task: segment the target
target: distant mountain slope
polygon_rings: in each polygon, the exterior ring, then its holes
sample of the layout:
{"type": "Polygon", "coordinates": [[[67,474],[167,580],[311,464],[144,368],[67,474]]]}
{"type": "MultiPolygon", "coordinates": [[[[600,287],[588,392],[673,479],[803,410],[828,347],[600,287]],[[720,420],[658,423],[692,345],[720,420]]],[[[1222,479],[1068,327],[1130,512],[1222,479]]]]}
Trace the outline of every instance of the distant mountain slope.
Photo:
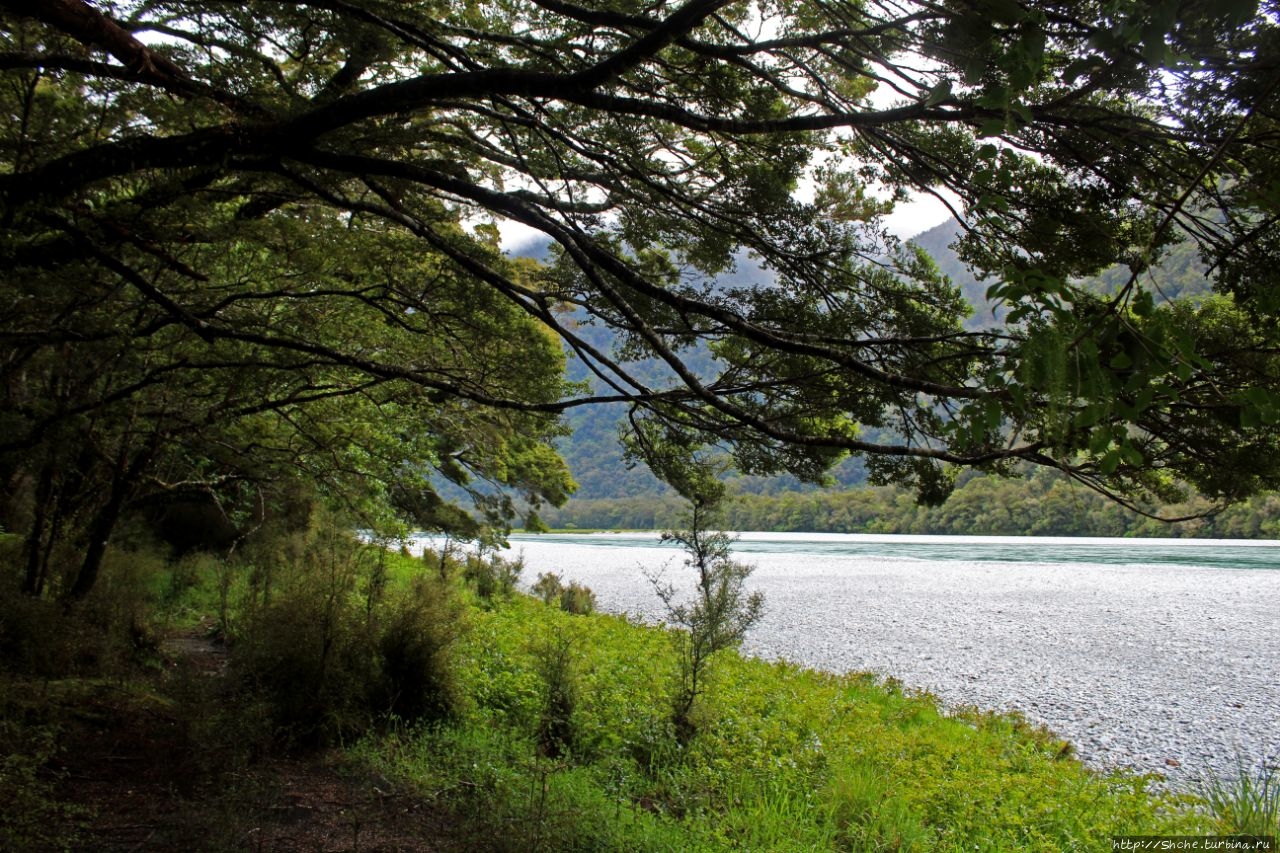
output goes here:
{"type": "MultiPolygon", "coordinates": [[[[923,249],[933,258],[939,269],[959,287],[967,301],[974,307],[974,313],[966,323],[966,327],[974,329],[996,328],[1003,323],[1004,307],[986,299],[986,291],[992,282],[978,280],[964,264],[951,246],[961,234],[961,227],[954,219],[950,219],[908,241],[923,249]]],[[[1154,292],[1157,302],[1204,295],[1211,291],[1211,286],[1205,275],[1206,268],[1192,243],[1188,242],[1168,248],[1158,262],[1140,277],[1140,284],[1154,292]]],[[[1103,294],[1112,294],[1128,280],[1131,270],[1118,264],[1080,283],[1087,288],[1103,294]]]]}
{"type": "MultiPolygon", "coordinates": [[[[561,441],[560,449],[580,487],[575,496],[583,499],[637,497],[664,494],[669,490],[642,466],[629,469],[623,462],[617,425],[627,409],[621,405],[601,405],[579,408],[565,415],[573,434],[561,441]]],[[[978,281],[951,247],[962,230],[953,218],[909,240],[926,251],[975,308],[965,325],[970,329],[996,328],[1002,325],[1003,307],[985,299],[989,282],[978,281]]],[[[1203,274],[1204,268],[1190,245],[1174,247],[1142,280],[1145,285],[1155,290],[1159,301],[1207,293],[1210,287],[1203,274]]],[[[813,490],[790,477],[741,477],[736,484],[741,491],[760,494],[813,490]]],[[[865,469],[860,459],[848,459],[832,472],[836,484],[846,488],[865,484],[865,469]]],[[[769,274],[744,257],[735,271],[717,280],[723,286],[743,285],[769,274]]],[[[1112,292],[1128,278],[1128,269],[1115,267],[1083,283],[1100,292],[1112,292]]],[[[531,241],[512,253],[545,261],[549,254],[549,242],[531,241]]],[[[586,326],[580,331],[595,345],[609,349],[610,331],[586,326]]],[[[569,365],[570,377],[577,380],[589,378],[584,365],[572,358],[569,365]]]]}
{"type": "Polygon", "coordinates": [[[979,281],[960,259],[951,246],[961,233],[961,227],[955,219],[948,220],[910,239],[909,242],[925,250],[933,259],[941,271],[957,286],[974,310],[964,326],[972,330],[994,328],[1003,324],[1004,308],[986,299],[986,291],[990,283],[979,281]]]}

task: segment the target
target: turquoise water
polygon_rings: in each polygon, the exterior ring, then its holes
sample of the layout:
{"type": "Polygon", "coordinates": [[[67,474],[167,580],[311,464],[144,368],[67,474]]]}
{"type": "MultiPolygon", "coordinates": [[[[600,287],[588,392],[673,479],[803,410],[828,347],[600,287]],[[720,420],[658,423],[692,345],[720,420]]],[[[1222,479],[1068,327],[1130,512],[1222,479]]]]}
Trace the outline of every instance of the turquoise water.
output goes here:
{"type": "MultiPolygon", "coordinates": [[[[1000,537],[909,536],[831,534],[744,533],[736,541],[734,551],[748,556],[769,554],[835,556],[972,562],[1179,566],[1271,570],[1280,570],[1280,541],[1000,537]]],[[[606,548],[651,548],[660,545],[657,534],[636,533],[606,534],[518,534],[511,537],[513,547],[523,542],[582,545],[606,548]]]]}

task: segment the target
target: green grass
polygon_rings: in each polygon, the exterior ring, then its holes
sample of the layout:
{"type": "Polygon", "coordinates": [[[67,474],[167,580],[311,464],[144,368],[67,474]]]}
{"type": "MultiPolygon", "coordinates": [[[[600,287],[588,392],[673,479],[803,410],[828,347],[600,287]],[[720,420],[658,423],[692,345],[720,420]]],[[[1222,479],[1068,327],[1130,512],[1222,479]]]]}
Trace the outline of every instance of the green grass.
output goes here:
{"type": "Polygon", "coordinates": [[[1172,798],[1148,794],[1143,777],[1092,773],[1074,760],[1064,742],[1016,717],[975,712],[945,715],[934,700],[863,675],[838,676],[726,654],[718,661],[709,699],[701,706],[698,735],[681,745],[670,725],[670,690],[675,664],[668,634],[611,616],[571,616],[520,595],[494,606],[474,610],[456,661],[467,706],[456,724],[366,740],[358,749],[365,760],[455,811],[460,821],[476,821],[478,843],[483,849],[556,850],[851,850],[990,851],[1109,850],[1112,834],[1195,834],[1218,830],[1218,821],[1172,798]],[[548,694],[538,652],[556,637],[569,644],[574,661],[573,749],[566,758],[540,758],[535,736],[548,694]]]}
{"type": "MultiPolygon", "coordinates": [[[[1109,851],[1111,835],[1188,835],[1275,830],[1275,774],[1216,784],[1199,797],[1150,794],[1144,777],[1090,772],[1071,757],[1067,743],[1018,717],[968,710],[945,714],[934,699],[867,675],[835,675],[723,653],[715,662],[708,694],[696,709],[694,737],[679,738],[671,721],[677,661],[670,633],[610,615],[572,615],[527,596],[497,592],[486,599],[462,583],[462,567],[454,566],[450,583],[463,609],[442,606],[428,617],[466,628],[448,650],[453,713],[427,726],[368,721],[348,756],[440,815],[458,849],[502,851],[944,851],[1109,851]],[[1269,814],[1271,824],[1251,822],[1253,813],[1269,814]]],[[[233,629],[249,618],[241,610],[251,569],[198,558],[157,572],[150,562],[134,560],[115,591],[124,602],[147,601],[171,627],[205,624],[221,605],[220,582],[226,585],[233,629]]],[[[351,560],[350,606],[361,621],[371,571],[383,571],[393,598],[439,563],[390,553],[382,560],[351,560]]],[[[33,773],[46,756],[12,751],[0,771],[0,787],[27,796],[35,815],[56,807],[33,773]]],[[[223,710],[261,728],[261,711],[248,706],[223,710]]],[[[0,730],[0,740],[37,742],[12,726],[0,730]]],[[[232,642],[233,667],[244,647],[232,642]]]]}
{"type": "Polygon", "coordinates": [[[1264,766],[1255,771],[1239,758],[1236,775],[1225,779],[1211,772],[1200,782],[1199,791],[1209,811],[1228,833],[1255,836],[1280,836],[1280,773],[1275,766],[1264,766]]]}

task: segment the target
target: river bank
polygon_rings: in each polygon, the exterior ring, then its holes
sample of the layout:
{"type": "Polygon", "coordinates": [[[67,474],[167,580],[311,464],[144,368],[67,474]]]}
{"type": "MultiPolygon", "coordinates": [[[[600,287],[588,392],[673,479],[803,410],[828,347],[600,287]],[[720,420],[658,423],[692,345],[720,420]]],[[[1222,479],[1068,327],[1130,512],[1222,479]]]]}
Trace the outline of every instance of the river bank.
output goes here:
{"type": "MultiPolygon", "coordinates": [[[[1051,549],[1053,562],[1031,562],[1025,554],[994,560],[982,541],[937,541],[947,557],[864,552],[868,537],[786,537],[750,533],[738,544],[741,558],[756,565],[750,584],[765,593],[769,613],[744,644],[744,652],[768,659],[784,659],[831,672],[871,671],[936,695],[947,705],[1018,711],[1069,739],[1086,762],[1097,767],[1124,767],[1165,775],[1173,784],[1187,784],[1209,771],[1229,776],[1245,765],[1280,760],[1280,646],[1275,641],[1276,614],[1280,612],[1280,570],[1181,565],[1157,544],[1116,543],[1132,547],[1133,562],[1107,563],[1106,540],[1012,544],[1051,549]]],[[[666,565],[667,579],[680,581],[679,554],[658,546],[652,535],[628,534],[591,537],[513,537],[513,553],[524,554],[527,581],[550,570],[592,587],[603,609],[657,620],[659,605],[645,574],[666,565]]],[[[1271,546],[1243,546],[1239,556],[1247,564],[1270,566],[1271,546]]],[[[1227,545],[1199,544],[1207,553],[1189,560],[1209,561],[1227,545]]]]}

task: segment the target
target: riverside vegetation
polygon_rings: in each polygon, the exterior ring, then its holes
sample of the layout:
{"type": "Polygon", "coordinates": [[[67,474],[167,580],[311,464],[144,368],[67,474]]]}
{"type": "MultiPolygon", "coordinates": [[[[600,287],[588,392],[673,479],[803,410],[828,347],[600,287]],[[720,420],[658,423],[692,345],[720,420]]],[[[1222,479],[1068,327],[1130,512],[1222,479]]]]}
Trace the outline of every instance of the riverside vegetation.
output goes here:
{"type": "MultiPolygon", "coordinates": [[[[1215,513],[1209,500],[1194,495],[1183,502],[1148,508],[1165,517],[1190,517],[1186,522],[1168,523],[1134,513],[1122,506],[1049,471],[1030,471],[1022,479],[962,474],[953,493],[939,506],[922,505],[911,490],[891,486],[814,490],[761,494],[738,489],[725,503],[724,520],[729,529],[749,531],[896,534],[1078,536],[1280,539],[1280,494],[1264,493],[1215,513]]],[[[661,529],[676,523],[683,504],[676,495],[656,493],[629,497],[572,499],[562,507],[548,508],[541,521],[556,529],[661,529]]]]}
{"type": "Polygon", "coordinates": [[[542,581],[543,600],[516,591],[520,567],[489,556],[408,555],[359,541],[327,516],[300,531],[261,537],[232,562],[199,555],[169,561],[142,538],[114,547],[108,557],[113,579],[72,611],[16,595],[15,543],[8,537],[0,635],[5,669],[0,718],[0,796],[11,805],[0,824],[0,846],[7,850],[126,849],[142,840],[152,849],[285,849],[308,831],[349,835],[349,849],[516,850],[1109,850],[1113,833],[1196,833],[1275,830],[1274,793],[1269,817],[1250,817],[1228,783],[1216,786],[1222,802],[1146,791],[1146,778],[1089,771],[1071,757],[1070,745],[1016,717],[969,709],[944,714],[932,698],[864,674],[834,675],[715,651],[681,729],[681,645],[672,631],[587,611],[588,592],[551,596],[557,582],[542,581]],[[168,766],[167,785],[153,785],[118,753],[114,772],[129,772],[111,792],[85,796],[83,728],[97,724],[112,731],[117,754],[133,732],[141,755],[168,766]],[[200,676],[174,665],[169,635],[195,637],[197,625],[225,643],[227,666],[200,676]],[[320,767],[338,768],[344,791],[365,791],[364,807],[288,801],[320,767]],[[144,815],[131,814],[133,788],[151,793],[144,815]],[[376,828],[371,802],[382,803],[376,828]]]}
{"type": "MultiPolygon", "coordinates": [[[[627,457],[675,488],[695,461],[723,451],[742,475],[816,481],[856,456],[870,483],[914,489],[922,504],[942,504],[966,470],[1003,475],[1037,465],[1136,508],[1203,495],[1208,511],[1280,488],[1280,195],[1275,192],[1277,4],[1034,0],[619,3],[197,0],[0,3],[0,235],[0,527],[12,533],[3,586],[5,848],[52,846],[79,822],[95,848],[308,848],[296,835],[343,801],[315,763],[287,764],[278,751],[332,748],[361,791],[416,827],[461,847],[1048,849],[1105,845],[1106,831],[1210,826],[1214,820],[1055,758],[1061,745],[1006,718],[942,718],[928,700],[856,678],[836,679],[714,654],[680,726],[672,720],[680,657],[669,634],[512,597],[515,567],[482,558],[408,563],[352,540],[349,530],[429,530],[488,545],[575,491],[558,446],[573,410],[620,406],[627,457]],[[923,250],[888,235],[886,215],[911,196],[948,197],[964,222],[956,256],[983,281],[1002,324],[969,328],[970,301],[923,250]],[[1212,296],[1179,300],[1160,262],[1181,254],[1203,265],[1212,296]],[[549,240],[540,260],[507,256],[499,226],[512,222],[549,240]],[[307,788],[315,797],[265,808],[261,787],[307,788]],[[189,554],[172,565],[151,535],[189,554]],[[1082,282],[1109,269],[1107,296],[1082,282]],[[195,615],[225,643],[211,652],[195,615]]],[[[370,844],[364,818],[349,818],[352,848],[370,844]]]]}

